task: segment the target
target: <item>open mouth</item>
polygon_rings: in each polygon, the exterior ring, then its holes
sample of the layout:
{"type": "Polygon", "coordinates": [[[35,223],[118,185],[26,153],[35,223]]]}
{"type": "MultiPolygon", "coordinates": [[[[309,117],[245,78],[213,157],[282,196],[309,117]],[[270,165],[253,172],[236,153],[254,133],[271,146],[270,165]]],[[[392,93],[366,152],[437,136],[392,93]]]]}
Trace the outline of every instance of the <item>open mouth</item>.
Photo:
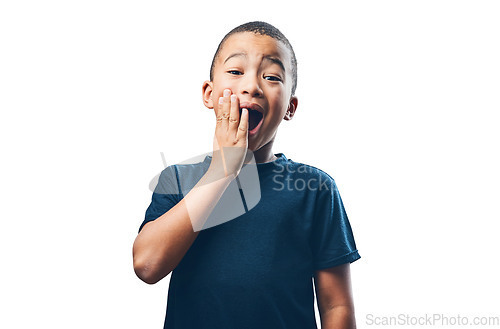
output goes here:
{"type": "MultiPolygon", "coordinates": [[[[263,118],[263,114],[260,112],[256,110],[250,109],[248,109],[249,119],[249,126],[248,128],[251,133],[256,131],[259,128],[263,118]]],[[[241,117],[242,108],[240,108],[240,115],[241,117]]]]}

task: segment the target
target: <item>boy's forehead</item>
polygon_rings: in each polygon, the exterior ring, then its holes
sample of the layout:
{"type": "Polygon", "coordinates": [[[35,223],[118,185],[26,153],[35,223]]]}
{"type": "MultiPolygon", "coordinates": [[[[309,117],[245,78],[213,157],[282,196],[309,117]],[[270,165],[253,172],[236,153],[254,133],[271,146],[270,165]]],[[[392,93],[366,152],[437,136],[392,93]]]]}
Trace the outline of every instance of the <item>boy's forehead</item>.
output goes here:
{"type": "Polygon", "coordinates": [[[225,40],[219,58],[219,62],[223,63],[230,57],[232,57],[236,54],[245,54],[247,55],[252,54],[276,57],[280,59],[286,67],[286,71],[289,71],[289,67],[291,60],[288,48],[280,41],[267,35],[262,35],[251,32],[240,32],[232,35],[225,40]]]}

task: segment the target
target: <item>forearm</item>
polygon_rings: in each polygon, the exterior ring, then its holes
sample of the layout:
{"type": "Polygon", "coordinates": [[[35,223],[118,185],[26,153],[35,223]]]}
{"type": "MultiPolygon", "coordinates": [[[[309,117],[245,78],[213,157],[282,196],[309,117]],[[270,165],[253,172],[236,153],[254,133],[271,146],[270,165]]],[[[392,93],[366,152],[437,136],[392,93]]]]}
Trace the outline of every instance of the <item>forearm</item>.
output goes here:
{"type": "Polygon", "coordinates": [[[356,329],[356,324],[354,312],[354,307],[346,305],[341,305],[333,308],[327,311],[320,312],[321,322],[321,329],[356,329]]]}
{"type": "Polygon", "coordinates": [[[139,278],[147,283],[154,284],[170,273],[180,262],[198,235],[199,231],[230,183],[233,176],[225,177],[221,176],[219,171],[209,170],[181,201],[167,212],[155,220],[146,224],[141,231],[134,242],[133,251],[134,269],[139,278]]]}

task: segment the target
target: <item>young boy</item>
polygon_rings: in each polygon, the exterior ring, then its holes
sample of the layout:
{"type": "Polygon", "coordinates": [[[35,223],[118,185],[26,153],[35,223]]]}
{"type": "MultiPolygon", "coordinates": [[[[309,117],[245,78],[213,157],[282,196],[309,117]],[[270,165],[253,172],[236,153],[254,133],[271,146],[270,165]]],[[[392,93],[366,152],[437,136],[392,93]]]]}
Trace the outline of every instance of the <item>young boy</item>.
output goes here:
{"type": "Polygon", "coordinates": [[[210,72],[210,80],[203,83],[203,103],[216,113],[216,123],[213,154],[196,164],[168,166],[162,173],[133,247],[134,271],[144,282],[154,284],[172,272],[164,328],[173,329],[251,329],[317,329],[314,311],[314,281],[322,328],[355,328],[355,322],[350,280],[349,264],[360,258],[346,213],[333,178],[317,168],[293,161],[281,153],[273,154],[272,147],[280,122],[293,118],[298,102],[295,93],[297,81],[297,64],[292,46],[280,31],[268,23],[256,21],[238,26],[224,37],[215,53],[210,72]],[[251,162],[254,156],[260,184],[260,200],[253,208],[246,205],[243,213],[232,220],[206,227],[210,216],[221,200],[228,196],[228,188],[251,162]],[[194,182],[188,193],[180,187],[194,182]]]}

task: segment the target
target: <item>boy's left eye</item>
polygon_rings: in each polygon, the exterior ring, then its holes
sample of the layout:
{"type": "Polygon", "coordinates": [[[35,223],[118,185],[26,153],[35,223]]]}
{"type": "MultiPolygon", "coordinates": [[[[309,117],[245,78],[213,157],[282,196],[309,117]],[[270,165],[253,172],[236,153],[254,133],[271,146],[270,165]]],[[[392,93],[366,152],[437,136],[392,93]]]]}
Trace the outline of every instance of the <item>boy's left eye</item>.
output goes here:
{"type": "Polygon", "coordinates": [[[282,80],[278,77],[274,76],[268,76],[264,77],[265,79],[268,78],[273,78],[269,81],[280,81],[282,80]]]}

